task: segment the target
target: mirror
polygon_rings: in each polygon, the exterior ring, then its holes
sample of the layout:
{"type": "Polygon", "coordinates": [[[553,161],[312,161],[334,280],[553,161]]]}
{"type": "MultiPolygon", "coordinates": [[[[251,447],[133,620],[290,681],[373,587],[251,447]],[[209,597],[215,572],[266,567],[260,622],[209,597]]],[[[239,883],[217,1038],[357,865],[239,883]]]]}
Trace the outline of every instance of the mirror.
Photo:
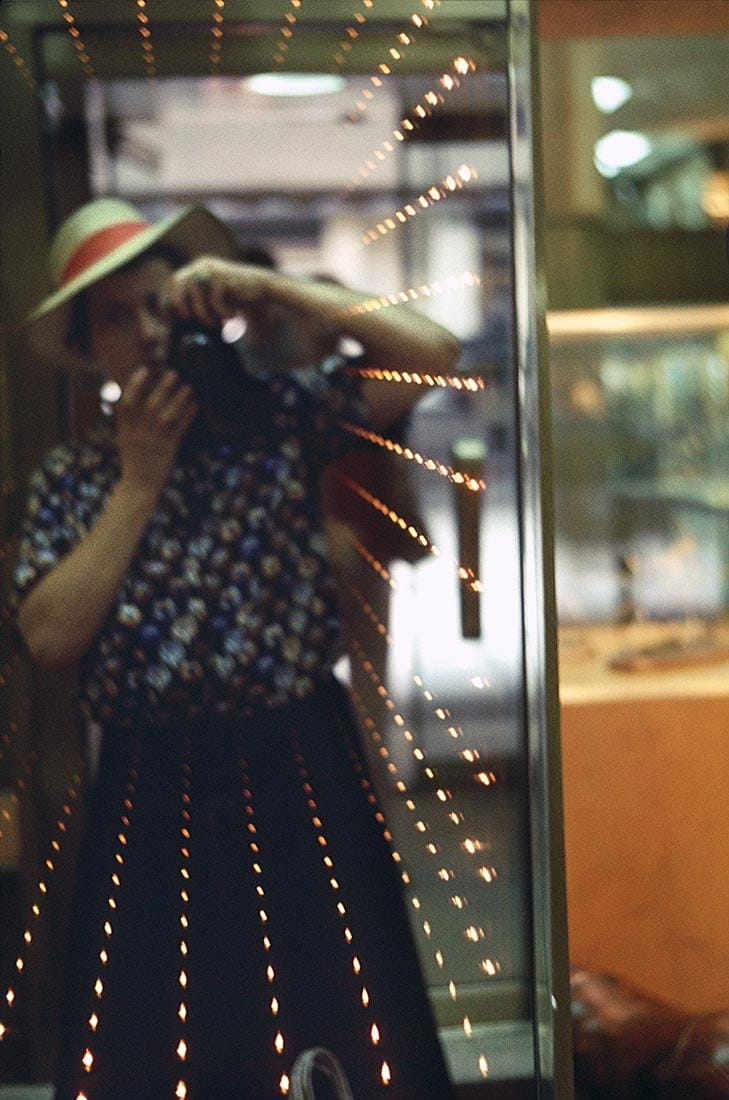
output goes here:
{"type": "Polygon", "coordinates": [[[240,485],[292,486],[260,442],[252,449],[264,481],[235,469],[228,441],[161,501],[169,513],[188,491],[231,536],[206,549],[168,541],[151,564],[202,589],[201,618],[213,598],[229,617],[215,664],[217,701],[227,698],[257,616],[273,639],[284,615],[299,659],[292,604],[308,613],[321,594],[324,549],[303,556],[295,585],[265,610],[248,605],[261,584],[254,510],[284,560],[298,523],[313,538],[320,495],[344,638],[325,703],[307,688],[289,712],[206,711],[204,692],[196,696],[194,729],[128,721],[118,741],[108,735],[131,654],[148,701],[181,681],[179,650],[191,645],[196,625],[139,589],[119,607],[84,728],[74,701],[74,675],[40,670],[19,650],[10,655],[2,762],[5,998],[1,1020],[10,1081],[62,1082],[62,1096],[109,1097],[141,1063],[152,1095],[287,1095],[297,1088],[296,1056],[317,1045],[337,1054],[356,1096],[477,1096],[493,1082],[520,1082],[525,1097],[553,1088],[569,1013],[559,941],[558,840],[550,839],[545,764],[550,677],[542,648],[552,607],[539,582],[539,433],[537,401],[530,149],[528,4],[410,0],[288,3],[276,22],[264,3],[6,3],[3,89],[14,109],[2,122],[15,154],[3,187],[11,195],[3,362],[12,413],[2,426],[9,508],[4,557],[10,587],[30,473],[60,439],[78,446],[95,422],[113,423],[116,392],[94,373],[52,372],[25,346],[18,323],[49,291],[41,266],[52,232],[77,205],[99,195],[131,201],[151,224],[201,201],[239,244],[302,286],[342,284],[360,295],[349,317],[411,313],[458,337],[461,357],[445,371],[410,362],[373,369],[361,326],[337,325],[338,377],[416,396],[406,417],[374,428],[339,415],[329,430],[346,439],[318,487],[308,482],[276,534],[273,497],[240,500],[240,485]]]}

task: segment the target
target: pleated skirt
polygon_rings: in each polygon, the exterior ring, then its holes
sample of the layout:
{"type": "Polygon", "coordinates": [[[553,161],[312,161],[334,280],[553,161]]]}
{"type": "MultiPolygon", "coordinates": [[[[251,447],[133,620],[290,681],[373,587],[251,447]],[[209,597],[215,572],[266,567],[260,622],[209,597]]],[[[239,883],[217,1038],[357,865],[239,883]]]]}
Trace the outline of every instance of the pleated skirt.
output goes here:
{"type": "Polygon", "coordinates": [[[339,1057],[357,1100],[448,1100],[452,1093],[409,924],[398,871],[344,690],[333,680],[308,701],[240,722],[203,721],[168,728],[105,732],[98,777],[88,793],[86,829],[79,860],[61,1029],[55,1100],[164,1100],[271,1100],[286,1095],[292,1063],[301,1050],[323,1045],[339,1057]]]}

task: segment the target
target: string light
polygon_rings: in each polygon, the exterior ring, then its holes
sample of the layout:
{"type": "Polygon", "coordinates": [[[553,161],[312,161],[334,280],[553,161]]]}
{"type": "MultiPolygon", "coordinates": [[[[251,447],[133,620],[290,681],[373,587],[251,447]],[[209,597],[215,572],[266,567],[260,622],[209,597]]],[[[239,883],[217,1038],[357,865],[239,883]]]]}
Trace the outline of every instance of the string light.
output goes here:
{"type": "MultiPolygon", "coordinates": [[[[329,852],[329,845],[323,829],[323,825],[310,774],[297,737],[294,731],[290,729],[289,734],[294,752],[293,758],[303,783],[303,788],[318,844],[327,853],[322,858],[328,877],[328,882],[336,903],[336,910],[344,926],[344,940],[354,952],[352,959],[352,970],[357,980],[362,982],[359,995],[360,1003],[368,1010],[372,1001],[363,972],[363,965],[354,943],[354,935],[348,923],[346,904],[341,900],[341,886],[335,875],[335,862],[329,852]]],[[[374,1020],[369,1028],[370,1041],[374,1047],[381,1043],[381,1031],[374,1020]]],[[[380,1074],[383,1084],[387,1085],[391,1084],[391,1073],[387,1062],[383,1061],[380,1068],[380,1074]]],[[[388,840],[392,841],[392,835],[388,832],[386,836],[388,840]]]]}
{"type": "Polygon", "coordinates": [[[468,270],[458,275],[453,275],[444,280],[436,280],[432,283],[394,292],[388,295],[384,295],[366,300],[351,308],[348,312],[355,314],[374,312],[382,309],[441,294],[463,287],[477,286],[481,284],[481,278],[476,274],[468,270]]]}
{"type": "MultiPolygon", "coordinates": [[[[115,854],[115,861],[121,867],[124,863],[123,849],[128,846],[128,834],[133,818],[134,800],[139,773],[141,746],[138,740],[133,747],[126,784],[124,789],[120,819],[120,828],[116,838],[121,848],[115,854]]],[[[87,1020],[89,1033],[84,1054],[81,1060],[83,1072],[90,1074],[95,1064],[93,1049],[100,1025],[100,1016],[101,1008],[99,1004],[87,1020]]],[[[103,922],[104,946],[100,949],[98,957],[101,968],[107,968],[109,961],[110,953],[108,941],[113,937],[113,924],[107,919],[103,922]]],[[[112,886],[106,903],[112,913],[117,912],[121,885],[121,876],[115,870],[110,877],[112,886]]],[[[103,970],[98,973],[92,989],[98,1002],[102,1001],[104,990],[104,983],[102,979],[103,970]]]]}
{"type": "Polygon", "coordinates": [[[145,11],[146,5],[146,0],[135,0],[137,11],[136,16],[138,24],[138,29],[142,42],[143,59],[146,69],[147,78],[151,80],[156,76],[156,64],[152,39],[152,35],[149,25],[149,19],[145,11]]]}
{"type": "Polygon", "coordinates": [[[349,543],[353,545],[356,550],[367,563],[389,586],[394,592],[398,587],[397,583],[383,564],[358,540],[348,532],[344,535],[349,543]]]}
{"type": "MultiPolygon", "coordinates": [[[[191,752],[191,739],[186,737],[182,766],[180,823],[179,827],[180,839],[180,909],[179,922],[183,931],[178,947],[180,959],[178,981],[181,991],[181,999],[176,1013],[180,1023],[180,1031],[175,1053],[182,1073],[188,1052],[188,1043],[186,1037],[188,1010],[186,999],[189,963],[188,929],[190,925],[189,906],[190,871],[189,867],[190,855],[189,843],[191,836],[191,752]]],[[[187,1097],[187,1083],[181,1075],[177,1082],[175,1095],[179,1097],[187,1097]]]]}
{"type": "Polygon", "coordinates": [[[11,41],[7,32],[2,28],[0,28],[0,43],[12,58],[15,64],[28,85],[36,93],[38,89],[38,85],[29,67],[15,45],[11,41]]]}
{"type": "MultiPolygon", "coordinates": [[[[366,775],[363,764],[347,730],[338,722],[340,733],[346,745],[349,758],[359,778],[359,782],[385,840],[390,848],[393,861],[399,865],[401,881],[409,887],[411,883],[411,877],[404,864],[401,853],[395,848],[393,835],[387,827],[385,818],[372,785],[366,775]]],[[[366,726],[375,741],[379,738],[378,732],[359,695],[355,692],[355,703],[366,726]]],[[[410,903],[421,912],[421,925],[429,941],[433,935],[433,927],[429,919],[424,919],[425,915],[419,898],[410,892],[410,903]]],[[[435,945],[434,957],[439,970],[445,967],[445,957],[441,948],[435,945]]],[[[407,791],[406,785],[401,781],[395,784],[399,794],[407,791]]]]}
{"type": "MultiPolygon", "coordinates": [[[[388,711],[390,717],[403,739],[407,742],[412,754],[419,764],[428,763],[425,754],[416,743],[416,740],[404,716],[400,712],[370,659],[358,640],[354,638],[351,643],[365,673],[375,687],[378,696],[388,711]]],[[[435,716],[446,725],[451,721],[451,712],[443,707],[436,707],[434,711],[435,716]]],[[[438,801],[447,802],[452,798],[452,793],[439,787],[435,791],[438,801]]],[[[429,766],[424,769],[424,773],[435,788],[437,779],[437,772],[429,766]]],[[[449,734],[452,727],[456,737],[462,736],[462,729],[449,726],[449,734]]]]}
{"type": "Polygon", "coordinates": [[[413,372],[376,368],[356,367],[352,366],[346,369],[362,377],[396,383],[441,388],[452,388],[458,391],[475,393],[484,390],[486,386],[485,379],[478,377],[434,375],[413,372]]]}
{"type": "MultiPolygon", "coordinates": [[[[349,584],[346,591],[354,597],[357,604],[375,628],[380,636],[385,638],[388,645],[393,645],[394,641],[372,607],[366,600],[355,584],[349,584]]],[[[442,706],[437,706],[433,712],[440,721],[451,724],[447,725],[447,731],[452,738],[457,739],[464,736],[463,726],[454,724],[450,710],[442,706]]],[[[408,670],[412,677],[413,683],[420,689],[424,699],[430,703],[437,701],[433,693],[427,688],[419,674],[413,673],[412,666],[408,665],[408,670]]],[[[473,764],[481,758],[477,750],[467,748],[460,751],[461,758],[473,764]]],[[[395,714],[394,719],[397,725],[401,726],[405,723],[401,715],[395,714]]],[[[489,783],[496,782],[496,777],[493,772],[477,774],[488,775],[489,783]]],[[[374,671],[374,666],[370,661],[365,672],[374,671]]]]}
{"type": "MultiPolygon", "coordinates": [[[[353,689],[352,694],[353,701],[365,728],[375,743],[382,746],[382,738],[359,693],[353,689]]],[[[417,806],[404,781],[400,779],[395,782],[393,777],[398,774],[397,765],[387,765],[389,777],[400,797],[405,798],[405,805],[414,814],[418,813],[417,806]]],[[[360,776],[364,776],[364,770],[346,732],[340,724],[340,729],[349,746],[349,756],[360,776]]],[[[470,927],[463,932],[467,939],[473,939],[474,934],[477,943],[483,936],[483,930],[470,927]]],[[[422,919],[422,929],[430,942],[433,935],[433,927],[430,919],[422,919]]],[[[362,783],[363,789],[368,792],[368,801],[372,805],[378,805],[369,782],[365,779],[362,783]]],[[[435,948],[435,958],[439,969],[443,969],[445,964],[444,956],[441,948],[435,948]]],[[[455,1002],[458,998],[458,989],[454,980],[450,979],[448,983],[449,994],[455,1002]]],[[[430,842],[424,847],[430,855],[438,856],[438,847],[430,842]]],[[[411,897],[411,901],[422,917],[422,904],[418,898],[411,897]]],[[[470,1020],[466,1015],[462,1022],[464,1030],[468,1034],[470,1027],[470,1020]]],[[[480,967],[484,971],[483,961],[491,962],[495,972],[501,967],[492,960],[483,960],[480,967]]],[[[410,877],[406,872],[400,876],[406,885],[410,885],[410,877]]],[[[424,822],[420,819],[415,822],[415,827],[422,826],[418,831],[422,833],[424,822]]],[[[378,821],[384,821],[384,816],[380,813],[375,815],[378,821]]],[[[382,755],[381,747],[377,755],[382,755]]],[[[390,834],[385,833],[386,840],[390,834]]],[[[442,877],[441,870],[438,874],[442,877]]]]}
{"type": "Polygon", "coordinates": [[[219,70],[221,55],[223,36],[223,31],[222,26],[224,19],[224,12],[225,0],[213,0],[214,10],[212,14],[212,18],[213,24],[210,31],[212,37],[211,50],[209,57],[211,63],[212,71],[215,75],[219,70]]]}
{"type": "MultiPolygon", "coordinates": [[[[350,642],[364,672],[376,689],[377,696],[389,713],[389,717],[407,743],[418,763],[427,764],[426,755],[417,747],[413,748],[415,738],[375,668],[359,641],[355,637],[350,642]]],[[[451,791],[438,786],[437,772],[427,765],[423,770],[435,791],[436,799],[443,804],[449,803],[453,796],[451,791]]],[[[482,842],[467,837],[461,843],[461,848],[471,856],[487,847],[482,842]]],[[[495,868],[480,867],[475,874],[487,882],[492,882],[497,877],[495,868]]],[[[453,719],[450,711],[442,706],[435,706],[432,713],[441,721],[447,723],[453,719]]],[[[465,823],[465,815],[448,810],[447,817],[451,823],[459,826],[465,823]]],[[[468,905],[468,899],[458,895],[452,895],[450,901],[459,910],[468,905]]],[[[474,773],[474,778],[478,781],[482,775],[487,778],[490,786],[497,781],[494,771],[474,773]]],[[[501,966],[492,960],[486,960],[489,965],[480,967],[493,976],[501,966]]],[[[383,759],[389,759],[389,751],[383,747],[382,738],[378,733],[377,740],[380,745],[378,753],[383,759]]],[[[431,830],[428,825],[420,816],[415,826],[421,834],[431,830]]],[[[405,804],[410,811],[417,814],[417,804],[410,797],[405,804]]],[[[451,736],[464,734],[460,727],[449,726],[448,731],[451,736]]],[[[423,694],[430,703],[438,703],[430,691],[424,690],[423,694]]],[[[455,874],[447,872],[443,875],[441,870],[439,877],[449,881],[455,878],[455,874]]],[[[369,714],[367,726],[372,732],[377,732],[369,714]]],[[[419,677],[414,677],[415,683],[423,689],[423,680],[419,677]]],[[[468,929],[467,936],[473,940],[473,929],[468,929]]],[[[481,939],[483,930],[478,929],[475,937],[481,939]]],[[[460,755],[479,756],[472,751],[460,755]]]]}
{"type": "MultiPolygon", "coordinates": [[[[13,787],[9,796],[9,801],[16,807],[19,805],[20,797],[27,789],[28,783],[38,759],[38,753],[34,749],[29,755],[27,760],[14,782],[13,787]]],[[[2,816],[3,820],[10,821],[11,817],[9,811],[4,810],[2,816]]],[[[5,831],[0,826],[0,840],[2,840],[5,831]]]]}
{"type": "MultiPolygon", "coordinates": [[[[360,167],[344,191],[344,197],[348,196],[395,151],[399,143],[405,142],[417,130],[424,119],[431,116],[436,109],[445,102],[446,97],[461,87],[461,79],[476,70],[476,62],[472,59],[459,55],[452,59],[451,71],[444,72],[438,80],[436,88],[429,89],[419,102],[410,107],[397,128],[373,150],[360,167]]],[[[381,81],[379,77],[373,77],[373,81],[381,81]]]]}
{"type": "Polygon", "coordinates": [[[401,444],[397,441],[389,439],[352,423],[340,421],[341,426],[347,431],[355,435],[410,461],[414,461],[419,465],[428,470],[433,471],[448,479],[455,484],[462,485],[472,491],[482,491],[487,488],[484,479],[477,479],[456,470],[452,467],[439,462],[433,459],[424,457],[421,453],[401,444]]]}
{"type": "Polygon", "coordinates": [[[388,645],[394,644],[394,640],[388,631],[386,626],[381,621],[374,610],[357,587],[356,585],[351,585],[349,590],[354,597],[360,608],[370,621],[380,636],[384,638],[388,645]]]}
{"type": "Polygon", "coordinates": [[[63,13],[63,18],[66,23],[68,32],[73,42],[74,47],[85,74],[89,78],[93,78],[95,75],[86,47],[82,39],[69,4],[69,0],[56,0],[63,13]]]}
{"type": "Polygon", "coordinates": [[[410,202],[390,216],[377,223],[376,227],[366,230],[361,239],[360,248],[368,247],[390,233],[422,211],[432,208],[442,199],[447,198],[478,178],[478,173],[473,167],[463,164],[455,172],[450,174],[438,184],[434,184],[410,202]]]}
{"type": "Polygon", "coordinates": [[[440,557],[441,551],[427,536],[406,520],[363,486],[356,482],[348,476],[337,470],[334,475],[340,482],[369,504],[393,523],[397,525],[414,540],[436,557],[440,557]]]}
{"type": "MultiPolygon", "coordinates": [[[[398,526],[435,557],[441,557],[441,550],[428,537],[389,506],[364,487],[340,471],[336,470],[333,475],[344,485],[359,496],[390,521],[398,526]]],[[[469,566],[461,566],[453,555],[448,555],[456,566],[458,577],[474,592],[483,592],[483,586],[473,571],[469,566]]]]}
{"type": "MultiPolygon", "coordinates": [[[[386,76],[391,74],[393,64],[402,60],[404,51],[415,43],[416,37],[410,26],[400,30],[395,37],[396,45],[389,47],[386,60],[377,64],[378,73],[386,76]]],[[[365,111],[375,95],[370,89],[363,89],[358,93],[360,97],[356,103],[357,110],[361,113],[365,111]]],[[[414,11],[409,18],[409,23],[413,25],[419,30],[429,25],[429,19],[414,11]]],[[[421,7],[432,12],[440,6],[442,0],[420,0],[421,7]]],[[[382,87],[382,80],[377,76],[373,75],[369,81],[377,88],[382,87]]],[[[345,44],[339,43],[343,48],[345,44]]]]}
{"type": "MultiPolygon", "coordinates": [[[[242,780],[242,791],[246,816],[248,817],[247,830],[250,836],[256,838],[248,841],[251,854],[251,867],[255,877],[257,899],[265,903],[266,891],[264,885],[263,855],[259,841],[255,819],[256,815],[247,761],[243,758],[240,763],[242,780]]],[[[272,1045],[277,1055],[282,1056],[286,1047],[286,1041],[278,1022],[280,1011],[280,1002],[276,987],[277,974],[274,966],[268,965],[266,973],[270,989],[269,1010],[273,1018],[273,1029],[276,1033],[272,1045]]],[[[262,938],[264,952],[270,954],[273,946],[269,926],[269,913],[264,909],[259,907],[258,916],[265,933],[262,938]]],[[[279,1090],[282,1095],[287,1095],[290,1087],[290,1079],[287,1073],[282,1073],[279,1079],[279,1090]]]]}
{"type": "MultiPolygon", "coordinates": [[[[72,815],[72,804],[77,802],[82,778],[81,770],[72,775],[70,784],[66,791],[67,800],[62,807],[62,817],[56,821],[49,844],[49,851],[43,864],[50,875],[56,870],[56,861],[61,854],[63,836],[68,832],[65,818],[72,815]]],[[[32,895],[31,911],[32,919],[28,919],[22,935],[22,945],[16,957],[15,967],[20,975],[25,969],[27,953],[34,939],[34,930],[42,915],[42,903],[48,892],[47,883],[42,878],[36,885],[36,894],[32,895]]],[[[4,997],[9,1008],[15,1003],[15,991],[10,987],[4,997]]],[[[7,1030],[5,1023],[0,1021],[0,1040],[7,1030]]]]}
{"type": "MultiPolygon", "coordinates": [[[[356,27],[350,24],[345,29],[346,38],[338,43],[339,52],[333,53],[333,59],[337,67],[343,65],[346,59],[344,55],[352,51],[353,46],[353,42],[356,41],[360,33],[359,28],[366,23],[367,17],[364,12],[358,11],[352,15],[352,22],[357,24],[356,27]]],[[[360,0],[361,5],[367,10],[372,9],[375,0],[360,0]]]]}
{"type": "Polygon", "coordinates": [[[278,32],[280,37],[276,44],[276,51],[273,56],[274,65],[278,66],[283,65],[286,59],[284,55],[288,52],[290,39],[292,38],[297,21],[297,11],[300,9],[302,0],[289,0],[289,10],[286,11],[283,17],[283,22],[278,32]]]}

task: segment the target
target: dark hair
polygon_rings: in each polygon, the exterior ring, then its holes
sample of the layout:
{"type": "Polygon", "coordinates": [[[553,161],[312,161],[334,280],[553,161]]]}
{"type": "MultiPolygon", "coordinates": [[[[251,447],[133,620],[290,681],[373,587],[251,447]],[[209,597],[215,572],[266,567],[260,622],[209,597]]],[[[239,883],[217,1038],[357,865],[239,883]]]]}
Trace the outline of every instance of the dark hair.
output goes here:
{"type": "MultiPolygon", "coordinates": [[[[76,294],[71,304],[71,316],[65,342],[69,349],[86,357],[90,350],[90,341],[88,307],[88,288],[76,294]]],[[[167,262],[175,270],[186,262],[186,257],[178,250],[164,241],[160,241],[116,269],[113,274],[131,270],[149,260],[161,259],[167,262]]]]}

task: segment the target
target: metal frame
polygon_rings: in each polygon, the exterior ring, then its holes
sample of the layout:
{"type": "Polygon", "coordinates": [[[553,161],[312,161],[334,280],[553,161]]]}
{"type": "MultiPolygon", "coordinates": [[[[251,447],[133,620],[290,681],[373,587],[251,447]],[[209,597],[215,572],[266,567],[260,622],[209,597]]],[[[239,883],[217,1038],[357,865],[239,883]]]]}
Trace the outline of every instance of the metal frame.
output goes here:
{"type": "Polygon", "coordinates": [[[535,13],[531,0],[510,0],[508,26],[509,141],[512,177],[512,245],[519,451],[525,725],[529,766],[533,950],[533,1005],[538,1096],[565,1098],[573,1095],[559,724],[556,615],[553,563],[553,522],[547,346],[545,321],[546,291],[541,264],[541,167],[538,148],[539,129],[535,13]]]}

